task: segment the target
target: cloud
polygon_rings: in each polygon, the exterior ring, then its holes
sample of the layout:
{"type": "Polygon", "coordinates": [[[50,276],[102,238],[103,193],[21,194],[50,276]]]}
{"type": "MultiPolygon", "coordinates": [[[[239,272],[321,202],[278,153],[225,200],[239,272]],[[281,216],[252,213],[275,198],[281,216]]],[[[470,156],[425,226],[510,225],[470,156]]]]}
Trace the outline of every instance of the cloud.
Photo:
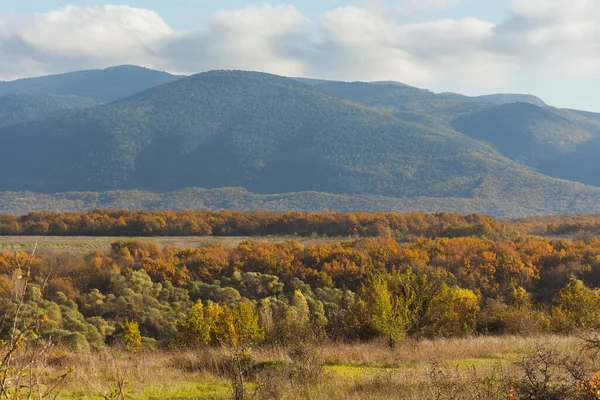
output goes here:
{"type": "Polygon", "coordinates": [[[401,14],[416,15],[440,12],[450,7],[475,0],[406,0],[399,3],[395,8],[396,12],[401,14]]]}
{"type": "Polygon", "coordinates": [[[463,3],[472,2],[478,0],[403,0],[399,1],[395,0],[362,0],[362,8],[369,11],[380,15],[393,14],[405,17],[416,17],[425,14],[437,13],[445,10],[453,6],[463,3]]]}
{"type": "Polygon", "coordinates": [[[288,75],[301,74],[303,69],[302,47],[310,43],[311,22],[293,6],[270,6],[265,4],[232,11],[221,11],[212,16],[207,26],[195,31],[178,33],[160,42],[164,68],[189,73],[214,69],[247,69],[288,75]]]}
{"type": "MultiPolygon", "coordinates": [[[[128,63],[180,73],[194,73],[214,69],[250,69],[292,76],[306,76],[348,80],[395,80],[417,85],[482,91],[509,87],[526,69],[530,74],[537,69],[547,75],[553,71],[574,76],[597,76],[600,67],[600,5],[599,0],[513,0],[507,20],[500,24],[471,17],[410,23],[385,10],[393,3],[380,0],[366,0],[361,7],[341,7],[330,10],[317,19],[309,20],[296,6],[263,4],[234,10],[216,12],[193,31],[174,31],[156,12],[124,6],[68,6],[48,13],[31,15],[0,15],[0,78],[4,79],[128,63]]],[[[405,0],[399,5],[410,12],[436,11],[467,0],[405,0]]]]}
{"type": "Polygon", "coordinates": [[[597,0],[515,0],[510,8],[511,18],[496,29],[496,40],[498,47],[498,51],[511,54],[520,59],[521,63],[531,66],[535,65],[553,69],[560,72],[577,76],[586,75],[598,76],[600,65],[600,4],[597,0]]]}
{"type": "Polygon", "coordinates": [[[0,74],[5,78],[42,73],[60,72],[103,65],[109,65],[127,60],[132,63],[154,64],[156,44],[175,33],[159,15],[152,11],[123,6],[108,6],[69,6],[42,14],[0,16],[0,52],[3,56],[0,62],[0,74]]]}
{"type": "Polygon", "coordinates": [[[493,34],[493,24],[473,18],[458,20],[442,20],[434,22],[414,24],[399,24],[394,20],[385,18],[360,8],[346,7],[327,12],[322,22],[323,41],[321,45],[321,55],[312,62],[310,74],[315,75],[320,71],[332,71],[324,77],[335,78],[336,73],[347,79],[363,80],[368,70],[368,79],[375,80],[395,79],[414,84],[422,84],[431,81],[442,71],[450,69],[466,70],[470,76],[478,71],[470,71],[470,64],[465,62],[479,57],[481,53],[480,49],[493,34]]]}

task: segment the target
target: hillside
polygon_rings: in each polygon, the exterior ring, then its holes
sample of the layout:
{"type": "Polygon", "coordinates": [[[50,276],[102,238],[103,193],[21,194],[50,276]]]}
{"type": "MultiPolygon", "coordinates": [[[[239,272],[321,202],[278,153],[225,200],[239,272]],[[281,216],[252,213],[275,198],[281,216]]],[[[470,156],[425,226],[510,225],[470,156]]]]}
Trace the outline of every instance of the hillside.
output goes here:
{"type": "Polygon", "coordinates": [[[91,108],[102,104],[101,101],[88,98],[70,95],[57,95],[38,93],[23,93],[21,94],[8,94],[0,97],[0,128],[21,123],[30,122],[38,119],[42,119],[59,115],[63,113],[91,108]]]}
{"type": "Polygon", "coordinates": [[[562,110],[547,106],[538,97],[525,95],[495,95],[472,97],[449,93],[439,94],[405,85],[386,82],[376,83],[354,83],[313,81],[314,87],[333,95],[390,113],[403,121],[413,121],[437,129],[453,130],[489,144],[501,154],[525,166],[530,167],[543,174],[557,178],[575,181],[594,186],[600,186],[600,165],[596,162],[600,155],[600,114],[571,110],[562,110]]]}
{"type": "Polygon", "coordinates": [[[22,189],[44,191],[127,189],[168,190],[190,187],[210,188],[240,186],[258,193],[275,193],[305,191],[353,194],[376,194],[396,197],[422,195],[441,197],[470,197],[490,167],[502,169],[504,162],[487,148],[463,136],[405,123],[389,115],[331,97],[293,80],[266,74],[235,72],[211,72],[174,82],[121,101],[81,112],[68,117],[7,129],[0,133],[0,165],[17,165],[24,154],[13,154],[7,149],[26,147],[27,159],[36,160],[0,181],[0,188],[7,190],[22,189]],[[498,167],[492,162],[497,157],[498,167]]]}
{"type": "Polygon", "coordinates": [[[590,195],[590,191],[558,194],[555,199],[551,190],[547,196],[542,189],[537,194],[531,190],[525,191],[526,195],[520,196],[518,189],[508,193],[507,198],[433,198],[429,197],[395,198],[371,195],[348,195],[313,192],[282,193],[276,194],[256,194],[240,188],[220,188],[216,189],[186,189],[159,193],[139,190],[99,192],[71,192],[52,194],[44,194],[28,192],[0,192],[0,213],[23,214],[33,211],[89,211],[101,208],[105,209],[150,210],[231,210],[254,211],[260,210],[281,211],[304,211],[325,212],[329,211],[352,212],[362,211],[367,212],[390,211],[403,213],[417,211],[438,212],[455,212],[463,214],[480,213],[502,218],[513,218],[561,213],[600,213],[600,204],[597,193],[590,195]]]}
{"type": "Polygon", "coordinates": [[[465,115],[488,108],[490,106],[480,102],[475,102],[465,96],[458,98],[436,94],[430,91],[394,82],[381,82],[373,83],[355,82],[351,83],[330,81],[322,82],[317,81],[312,85],[317,89],[334,96],[388,112],[403,120],[414,121],[430,124],[441,124],[447,128],[451,121],[458,116],[465,115]]]}
{"type": "Polygon", "coordinates": [[[467,100],[476,102],[500,105],[516,103],[523,103],[535,105],[539,107],[544,107],[548,105],[543,100],[536,96],[523,94],[494,94],[471,97],[455,93],[442,93],[441,95],[445,97],[449,97],[457,99],[467,100]]]}
{"type": "Polygon", "coordinates": [[[431,204],[447,204],[434,209],[447,210],[465,200],[470,206],[483,201],[476,211],[519,216],[526,209],[533,214],[576,207],[583,213],[600,200],[600,189],[547,178],[501,156],[489,147],[450,130],[408,123],[386,113],[338,99],[291,79],[266,74],[231,71],[216,71],[186,78],[155,88],[123,100],[59,118],[12,127],[0,131],[0,167],[14,172],[0,178],[0,190],[27,190],[43,192],[126,190],[169,191],[191,187],[212,188],[241,187],[257,195],[291,193],[285,198],[299,199],[293,192],[319,192],[321,204],[315,206],[305,203],[314,195],[309,194],[295,206],[288,202],[285,206],[295,209],[355,209],[363,200],[355,201],[351,196],[383,196],[376,202],[375,209],[397,209],[403,207],[396,198],[432,198],[431,204]],[[494,211],[499,201],[505,202],[504,211],[494,211]]]}
{"type": "Polygon", "coordinates": [[[452,123],[455,129],[472,137],[490,143],[504,155],[521,163],[538,167],[543,164],[553,160],[562,154],[567,154],[576,150],[578,146],[590,140],[594,137],[592,133],[550,108],[543,108],[524,103],[516,103],[499,106],[478,112],[457,119],[452,123]]]}
{"type": "Polygon", "coordinates": [[[145,68],[125,65],[99,70],[87,70],[62,74],[23,79],[7,82],[0,82],[0,95],[12,93],[32,93],[65,94],[91,98],[106,102],[118,100],[140,92],[153,87],[179,79],[181,77],[145,68]]]}
{"type": "Polygon", "coordinates": [[[597,161],[600,154],[600,125],[597,114],[585,113],[568,110],[560,110],[548,107],[542,108],[530,104],[516,103],[489,109],[456,119],[452,124],[455,129],[472,137],[490,143],[502,154],[523,164],[528,165],[549,176],[576,181],[600,187],[600,166],[597,161]]]}

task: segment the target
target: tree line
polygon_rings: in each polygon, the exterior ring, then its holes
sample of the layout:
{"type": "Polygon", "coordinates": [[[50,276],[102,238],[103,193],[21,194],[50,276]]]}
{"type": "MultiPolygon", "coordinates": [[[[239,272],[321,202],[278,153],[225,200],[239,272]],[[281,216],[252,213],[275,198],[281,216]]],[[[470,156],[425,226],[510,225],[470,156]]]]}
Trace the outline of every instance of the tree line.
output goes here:
{"type": "Polygon", "coordinates": [[[508,229],[501,223],[490,217],[476,214],[466,215],[447,213],[428,214],[424,213],[338,213],[214,211],[144,211],[97,210],[88,212],[34,212],[19,216],[7,214],[0,214],[0,235],[45,235],[68,236],[245,236],[288,235],[309,236],[313,235],[334,237],[339,236],[359,236],[363,237],[382,236],[404,237],[410,235],[432,237],[481,236],[495,236],[507,233],[508,229]]]}

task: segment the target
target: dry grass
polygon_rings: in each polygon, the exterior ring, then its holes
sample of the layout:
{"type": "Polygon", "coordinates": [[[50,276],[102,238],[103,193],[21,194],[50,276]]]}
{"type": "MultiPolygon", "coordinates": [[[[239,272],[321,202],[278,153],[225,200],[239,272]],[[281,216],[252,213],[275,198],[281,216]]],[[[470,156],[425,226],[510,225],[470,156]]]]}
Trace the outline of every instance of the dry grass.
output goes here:
{"type": "MultiPolygon", "coordinates": [[[[515,363],[540,345],[575,353],[581,346],[581,341],[573,337],[546,336],[534,338],[514,337],[405,341],[393,351],[384,345],[376,343],[362,344],[329,344],[322,349],[326,367],[321,377],[314,377],[309,380],[290,374],[289,370],[280,367],[294,364],[286,349],[254,349],[253,354],[255,365],[261,367],[250,374],[249,399],[321,399],[325,400],[352,399],[400,399],[409,400],[462,398],[476,400],[505,398],[507,389],[494,383],[500,376],[513,376],[516,370],[515,363]]],[[[226,349],[206,349],[195,351],[165,351],[143,352],[133,356],[111,351],[73,354],[56,362],[56,368],[60,369],[72,364],[76,366],[76,374],[65,389],[63,399],[95,399],[115,388],[120,376],[124,376],[130,382],[126,388],[128,399],[225,399],[231,396],[225,361],[231,355],[226,349]]],[[[298,370],[306,372],[307,365],[298,370]]]]}
{"type": "Polygon", "coordinates": [[[417,340],[407,340],[399,344],[393,351],[382,344],[378,343],[346,344],[331,344],[325,348],[325,355],[329,364],[353,364],[374,366],[399,365],[426,363],[436,360],[442,360],[450,362],[477,359],[481,360],[506,359],[513,359],[518,356],[532,351],[537,343],[542,343],[565,350],[572,348],[581,341],[576,337],[553,336],[525,337],[519,336],[485,337],[478,337],[457,339],[417,340]]]}

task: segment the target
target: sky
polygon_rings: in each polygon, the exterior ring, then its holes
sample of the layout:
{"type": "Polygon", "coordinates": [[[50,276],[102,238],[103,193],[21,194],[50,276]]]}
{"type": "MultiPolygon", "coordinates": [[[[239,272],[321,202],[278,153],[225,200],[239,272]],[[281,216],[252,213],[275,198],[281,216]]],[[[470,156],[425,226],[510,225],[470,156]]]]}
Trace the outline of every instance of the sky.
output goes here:
{"type": "Polygon", "coordinates": [[[393,80],[438,92],[452,91],[470,95],[494,93],[528,93],[538,95],[551,105],[600,112],[600,0],[304,0],[300,1],[194,0],[1,0],[0,5],[0,81],[86,69],[132,64],[182,74],[193,74],[215,69],[238,69],[262,71],[281,75],[352,81],[393,80]]]}

